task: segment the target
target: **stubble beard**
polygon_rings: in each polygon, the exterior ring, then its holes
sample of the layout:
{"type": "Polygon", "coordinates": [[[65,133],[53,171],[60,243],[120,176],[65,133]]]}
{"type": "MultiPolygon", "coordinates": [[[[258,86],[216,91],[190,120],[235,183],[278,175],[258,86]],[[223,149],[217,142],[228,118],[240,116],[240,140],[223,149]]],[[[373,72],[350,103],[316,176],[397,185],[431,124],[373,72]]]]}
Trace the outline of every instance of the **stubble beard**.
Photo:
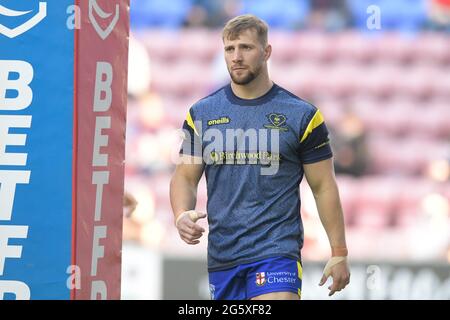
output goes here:
{"type": "Polygon", "coordinates": [[[248,69],[247,68],[248,72],[245,77],[241,78],[234,76],[233,71],[229,71],[230,76],[233,82],[238,85],[246,85],[253,81],[259,74],[261,71],[261,66],[260,66],[254,71],[252,71],[248,69]]]}

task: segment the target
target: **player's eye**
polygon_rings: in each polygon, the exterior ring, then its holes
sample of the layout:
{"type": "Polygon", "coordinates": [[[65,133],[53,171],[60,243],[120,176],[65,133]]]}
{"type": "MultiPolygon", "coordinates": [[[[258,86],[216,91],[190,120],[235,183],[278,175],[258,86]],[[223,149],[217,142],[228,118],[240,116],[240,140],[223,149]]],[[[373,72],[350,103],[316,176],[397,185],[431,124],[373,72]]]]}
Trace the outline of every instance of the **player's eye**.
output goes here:
{"type": "Polygon", "coordinates": [[[225,50],[227,52],[231,52],[235,49],[232,47],[226,47],[225,50]]]}

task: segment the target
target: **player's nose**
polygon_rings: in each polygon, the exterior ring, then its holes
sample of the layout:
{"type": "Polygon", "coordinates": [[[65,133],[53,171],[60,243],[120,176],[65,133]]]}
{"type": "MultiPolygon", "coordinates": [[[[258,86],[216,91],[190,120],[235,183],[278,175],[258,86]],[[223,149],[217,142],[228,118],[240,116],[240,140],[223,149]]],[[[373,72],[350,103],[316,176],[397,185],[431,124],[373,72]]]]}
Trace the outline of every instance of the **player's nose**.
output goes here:
{"type": "Polygon", "coordinates": [[[232,59],[232,60],[234,63],[239,62],[241,62],[243,59],[241,51],[238,49],[236,49],[233,54],[232,59]]]}

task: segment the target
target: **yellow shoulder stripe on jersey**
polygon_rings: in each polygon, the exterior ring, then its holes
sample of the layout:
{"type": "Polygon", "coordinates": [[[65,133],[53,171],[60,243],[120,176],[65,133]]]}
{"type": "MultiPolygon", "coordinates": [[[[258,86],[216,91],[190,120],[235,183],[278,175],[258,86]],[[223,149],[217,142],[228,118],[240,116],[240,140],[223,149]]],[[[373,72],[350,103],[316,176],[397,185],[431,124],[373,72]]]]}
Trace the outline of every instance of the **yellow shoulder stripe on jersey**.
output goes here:
{"type": "Polygon", "coordinates": [[[189,111],[188,112],[186,120],[188,125],[193,129],[195,134],[198,136],[199,136],[199,135],[194,125],[194,124],[193,120],[189,111]]]}
{"type": "Polygon", "coordinates": [[[323,116],[319,110],[318,109],[309,123],[302,137],[300,142],[302,142],[311,134],[313,130],[324,122],[323,116]]]}

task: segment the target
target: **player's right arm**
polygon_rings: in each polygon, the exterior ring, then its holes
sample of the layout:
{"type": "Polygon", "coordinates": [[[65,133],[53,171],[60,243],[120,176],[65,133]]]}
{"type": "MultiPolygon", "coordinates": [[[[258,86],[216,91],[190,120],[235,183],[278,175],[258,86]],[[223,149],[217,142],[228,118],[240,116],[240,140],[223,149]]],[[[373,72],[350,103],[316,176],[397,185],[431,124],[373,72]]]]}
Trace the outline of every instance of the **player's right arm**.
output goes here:
{"type": "Polygon", "coordinates": [[[176,223],[175,223],[182,240],[189,244],[194,245],[199,243],[199,239],[205,230],[196,223],[197,219],[206,217],[206,213],[200,213],[195,211],[198,184],[204,170],[204,165],[201,160],[199,161],[194,161],[195,157],[186,155],[181,155],[181,162],[177,165],[171,180],[170,187],[170,200],[176,223]]]}

